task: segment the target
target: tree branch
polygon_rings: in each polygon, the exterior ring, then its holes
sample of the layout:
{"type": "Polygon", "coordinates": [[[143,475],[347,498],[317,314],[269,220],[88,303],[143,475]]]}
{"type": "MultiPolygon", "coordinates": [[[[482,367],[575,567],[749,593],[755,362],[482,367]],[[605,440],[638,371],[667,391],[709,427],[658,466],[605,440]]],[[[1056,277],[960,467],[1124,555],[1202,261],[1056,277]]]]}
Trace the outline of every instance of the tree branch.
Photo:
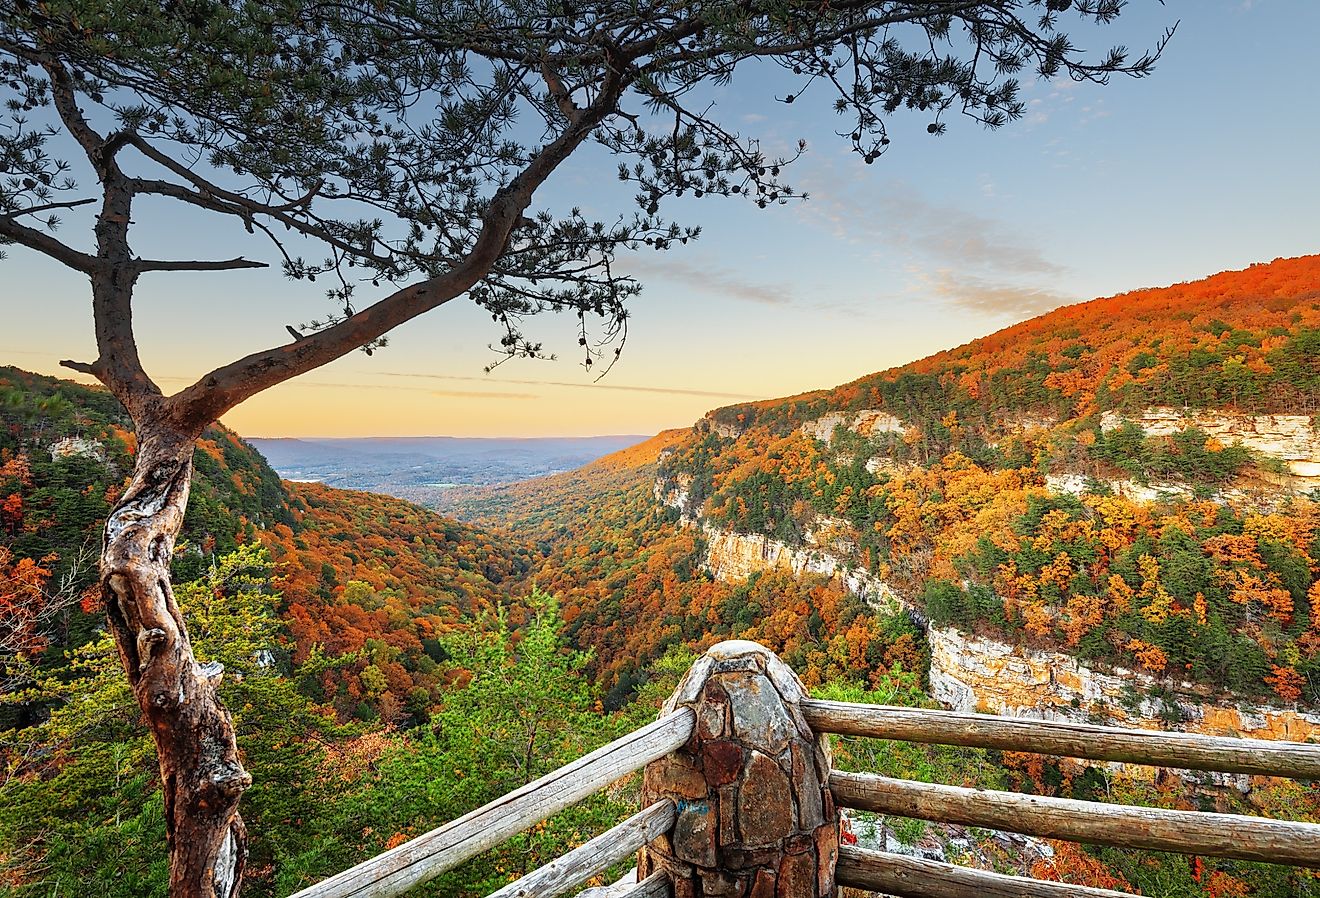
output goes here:
{"type": "MultiPolygon", "coordinates": [[[[300,234],[312,237],[357,258],[369,260],[383,265],[389,263],[387,258],[345,241],[314,221],[307,221],[288,214],[310,202],[312,195],[287,204],[269,205],[216,186],[168,157],[161,157],[171,163],[171,171],[175,171],[192,183],[195,189],[168,181],[154,179],[134,178],[128,183],[134,194],[145,194],[171,198],[206,210],[234,216],[251,225],[255,216],[265,216],[300,234]]],[[[277,245],[278,241],[267,231],[277,245]]]]}
{"type": "Polygon", "coordinates": [[[86,199],[47,203],[10,212],[8,217],[14,217],[37,214],[58,209],[69,209],[96,203],[96,198],[86,198],[86,199]]]}
{"type": "Polygon", "coordinates": [[[570,91],[566,88],[561,79],[553,70],[547,61],[542,63],[541,70],[542,76],[551,96],[554,100],[567,121],[571,124],[576,122],[583,115],[583,110],[578,107],[573,100],[570,91]]]}
{"type": "Polygon", "coordinates": [[[482,217],[483,225],[470,251],[451,271],[403,288],[330,327],[290,343],[253,354],[214,371],[169,399],[177,419],[194,427],[204,426],[243,400],[263,390],[325,364],[375,340],[396,327],[465,293],[486,276],[505,250],[509,238],[540,185],[588,138],[594,129],[611,114],[628,83],[622,64],[612,65],[595,100],[556,139],[545,145],[521,172],[493,195],[482,217]]]}
{"type": "Polygon", "coordinates": [[[106,139],[91,127],[77,103],[77,97],[67,70],[54,59],[43,53],[38,58],[41,66],[49,76],[53,103],[58,114],[69,132],[82,148],[89,161],[98,174],[104,175],[107,166],[112,162],[113,152],[106,153],[106,139]]]}
{"type": "Polygon", "coordinates": [[[0,216],[0,238],[33,249],[46,255],[77,271],[89,274],[97,267],[97,260],[91,256],[73,249],[43,231],[23,225],[13,219],[13,215],[0,216]]]}
{"type": "Polygon", "coordinates": [[[265,268],[269,267],[268,263],[239,257],[233,259],[216,261],[182,260],[177,261],[167,260],[136,260],[133,265],[141,272],[168,271],[172,272],[183,271],[220,271],[265,268]]]}

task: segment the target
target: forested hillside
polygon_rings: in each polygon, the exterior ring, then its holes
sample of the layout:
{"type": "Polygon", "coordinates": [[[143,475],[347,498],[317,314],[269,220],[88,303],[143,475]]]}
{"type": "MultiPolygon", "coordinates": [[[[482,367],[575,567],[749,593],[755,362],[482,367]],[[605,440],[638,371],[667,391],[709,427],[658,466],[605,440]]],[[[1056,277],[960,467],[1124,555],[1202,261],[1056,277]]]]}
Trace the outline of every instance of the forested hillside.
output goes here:
{"type": "MultiPolygon", "coordinates": [[[[581,659],[566,646],[554,599],[507,589],[529,568],[529,553],[506,534],[490,534],[389,497],[281,483],[262,458],[230,430],[210,429],[196,453],[192,503],[174,563],[180,598],[200,659],[225,665],[221,694],[235,718],[240,748],[256,780],[244,808],[253,839],[246,894],[284,895],[484,802],[614,736],[629,719],[601,716],[581,659]]],[[[128,897],[165,895],[165,825],[152,744],[105,628],[96,581],[101,526],[128,473],[136,443],[123,409],[100,389],[0,368],[0,895],[97,894],[128,897]]],[[[584,838],[623,808],[619,797],[600,799],[440,881],[431,894],[480,894],[584,838]]]]}
{"type": "Polygon", "coordinates": [[[936,621],[1065,649],[1077,655],[1247,695],[1320,705],[1320,506],[1320,444],[1313,417],[1320,408],[1320,257],[1278,261],[1165,289],[1144,291],[1067,307],[954,350],[831,390],[780,401],[720,409],[708,415],[662,464],[661,478],[674,503],[719,530],[758,535],[834,557],[872,573],[936,621]]]}
{"type": "MultiPolygon", "coordinates": [[[[436,680],[437,640],[460,619],[494,609],[504,591],[499,583],[526,572],[528,549],[515,547],[507,536],[492,536],[389,497],[331,489],[314,484],[283,484],[261,456],[229,429],[212,427],[199,445],[187,518],[174,566],[176,578],[193,580],[241,544],[257,543],[269,550],[281,599],[279,610],[298,662],[315,646],[336,655],[358,652],[360,661],[324,674],[326,697],[345,715],[396,721],[425,708],[436,680]]],[[[95,568],[104,517],[126,478],[135,444],[129,420],[117,402],[101,390],[3,367],[0,378],[0,563],[16,583],[30,583],[11,598],[26,638],[76,650],[101,623],[95,568]]]]}
{"type": "Polygon", "coordinates": [[[780,435],[827,413],[882,409],[924,430],[908,444],[932,454],[950,447],[947,418],[982,435],[1013,431],[1016,415],[1080,418],[1113,409],[1134,413],[1153,404],[1309,414],[1320,410],[1320,255],[1260,264],[1169,287],[1147,289],[1068,306],[947,351],[837,387],[783,399],[725,407],[710,414],[711,422],[734,430],[760,427],[780,435]]]}
{"type": "MultiPolygon", "coordinates": [[[[1127,687],[1120,701],[1057,697],[1047,713],[1077,719],[1122,720],[1150,707],[1158,726],[1185,726],[1185,706],[1218,701],[1246,716],[1259,706],[1306,727],[1320,702],[1320,454],[1314,415],[1320,410],[1320,258],[1312,256],[1068,307],[957,349],[828,391],[714,410],[688,431],[670,433],[569,474],[453,496],[455,513],[535,541],[542,559],[532,573],[540,585],[559,594],[573,640],[590,650],[611,706],[625,705],[657,658],[733,635],[757,639],[782,654],[819,691],[877,689],[880,701],[923,703],[932,637],[960,632],[1114,671],[1127,687]]],[[[1198,803],[1320,821],[1320,791],[1257,781],[1246,791],[1187,792],[1177,778],[1146,778],[1011,754],[979,760],[953,751],[868,758],[870,765],[904,775],[1056,794],[1178,806],[1198,803]]],[[[1157,895],[1310,895],[1318,886],[1311,874],[1276,868],[1056,845],[1052,859],[1031,864],[1035,876],[1157,895]]],[[[899,840],[939,842],[920,825],[899,840]]]]}
{"type": "MultiPolygon", "coordinates": [[[[922,362],[801,397],[731,407],[564,475],[446,493],[463,524],[390,497],[280,481],[257,454],[231,431],[213,427],[197,452],[192,504],[174,567],[200,658],[226,664],[223,692],[256,782],[244,806],[254,836],[248,893],[279,896],[454,817],[648,719],[699,650],[724,637],[755,638],[783,656],[819,696],[935,707],[937,650],[957,633],[1118,671],[1133,693],[1112,704],[1054,697],[1049,714],[1111,720],[1156,707],[1156,725],[1183,726],[1184,695],[1306,722],[1320,702],[1320,512],[1314,414],[1320,409],[1320,260],[1300,259],[1067,308],[922,362]]],[[[127,473],[135,442],[122,410],[100,390],[0,368],[0,600],[8,622],[0,659],[0,896],[95,891],[111,896],[164,895],[163,820],[150,741],[125,682],[93,588],[100,526],[127,473]]],[[[841,740],[836,748],[844,766],[910,778],[1177,807],[1202,806],[1320,821],[1320,792],[1307,786],[1254,780],[1246,790],[1018,755],[841,740]]],[[[1042,843],[1009,849],[993,835],[888,818],[857,822],[858,832],[977,866],[1163,896],[1292,898],[1320,893],[1315,876],[1286,868],[1042,843]]],[[[586,839],[635,805],[635,783],[628,783],[434,883],[420,894],[477,896],[586,839]]]]}
{"type": "Polygon", "coordinates": [[[727,637],[754,638],[784,656],[810,686],[832,681],[866,687],[896,665],[910,673],[922,667],[920,634],[904,614],[877,616],[839,584],[823,577],[799,577],[779,571],[732,585],[713,579],[703,568],[705,545],[701,532],[682,525],[678,512],[657,503],[654,492],[659,457],[688,439],[684,432],[671,431],[572,472],[513,485],[454,492],[451,510],[468,519],[511,529],[517,536],[534,541],[541,557],[533,575],[538,586],[559,596],[571,639],[593,653],[593,670],[607,691],[607,705],[615,708],[630,701],[650,664],[674,648],[693,652],[727,637]]]}

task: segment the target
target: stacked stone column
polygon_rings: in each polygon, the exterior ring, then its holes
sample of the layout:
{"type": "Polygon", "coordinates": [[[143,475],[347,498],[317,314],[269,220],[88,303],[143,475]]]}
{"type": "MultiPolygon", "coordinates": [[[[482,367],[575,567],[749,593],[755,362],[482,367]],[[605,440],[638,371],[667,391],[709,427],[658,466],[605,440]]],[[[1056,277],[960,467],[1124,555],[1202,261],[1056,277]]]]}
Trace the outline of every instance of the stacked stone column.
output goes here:
{"type": "Polygon", "coordinates": [[[649,765],[644,773],[643,806],[668,797],[679,808],[674,832],[644,848],[639,861],[639,877],[661,868],[670,874],[676,898],[833,898],[838,844],[838,816],[827,785],[831,761],[825,736],[812,733],[798,706],[806,694],[796,675],[773,653],[753,641],[727,641],[712,647],[690,670],[666,705],[666,712],[687,706],[697,714],[693,738],[681,750],[649,765]]]}

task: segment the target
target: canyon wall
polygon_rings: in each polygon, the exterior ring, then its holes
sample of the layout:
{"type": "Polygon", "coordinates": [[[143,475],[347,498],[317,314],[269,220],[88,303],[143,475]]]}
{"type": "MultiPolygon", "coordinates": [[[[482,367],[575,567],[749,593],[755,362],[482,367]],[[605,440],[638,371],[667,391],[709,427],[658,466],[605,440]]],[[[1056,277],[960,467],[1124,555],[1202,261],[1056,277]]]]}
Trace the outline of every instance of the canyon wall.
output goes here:
{"type": "Polygon", "coordinates": [[[1173,728],[1210,734],[1296,741],[1320,739],[1320,714],[1276,707],[1228,703],[1197,684],[1158,679],[1143,672],[1117,667],[1100,670],[1065,653],[1008,644],[995,639],[964,633],[956,629],[929,627],[928,634],[931,653],[931,694],[949,709],[1074,722],[1090,722],[1149,729],[1173,728]]]}
{"type": "MultiPolygon", "coordinates": [[[[765,536],[726,532],[702,520],[689,490],[691,478],[681,473],[656,483],[656,499],[681,511],[685,525],[700,528],[706,542],[705,565],[715,578],[736,583],[760,571],[780,570],[838,578],[850,591],[882,610],[905,609],[926,629],[931,654],[930,679],[932,696],[948,708],[1013,716],[1292,741],[1320,740],[1320,712],[1240,702],[1196,684],[1156,678],[1142,671],[1093,667],[1064,652],[1015,645],[996,638],[927,625],[920,612],[880,578],[846,560],[851,554],[840,529],[824,518],[808,532],[801,548],[765,536]]],[[[1320,432],[1308,415],[1250,415],[1224,411],[1193,412],[1154,406],[1129,419],[1110,411],[1101,416],[1101,430],[1110,431],[1131,420],[1150,436],[1166,436],[1195,426],[1226,445],[1239,444],[1284,466],[1271,483],[1235,484],[1222,490],[1218,498],[1265,508],[1300,490],[1320,488],[1320,432]]],[[[904,432],[903,422],[886,412],[866,410],[856,413],[831,413],[801,426],[804,433],[828,443],[839,426],[867,435],[904,432]]],[[[1140,502],[1191,493],[1183,485],[1113,481],[1109,488],[1140,502]]],[[[1081,494],[1089,485],[1083,474],[1050,474],[1045,481],[1052,492],[1081,494]]],[[[1000,422],[1010,431],[1050,427],[1051,419],[1000,422]]],[[[1245,790],[1250,786],[1245,777],[1214,777],[1213,782],[1245,790]]]]}
{"type": "Polygon", "coordinates": [[[1223,410],[1184,410],[1171,407],[1158,406],[1144,409],[1140,415],[1124,416],[1116,412],[1104,412],[1101,417],[1101,431],[1115,430],[1128,421],[1138,425],[1147,436],[1167,436],[1191,428],[1197,428],[1227,445],[1237,444],[1280,462],[1303,490],[1320,486],[1320,432],[1312,416],[1287,414],[1253,415],[1223,410]]]}
{"type": "MultiPolygon", "coordinates": [[[[727,582],[740,582],[757,572],[786,569],[796,575],[815,574],[836,578],[852,593],[878,609],[891,610],[909,607],[889,585],[866,570],[847,564],[837,556],[819,547],[795,548],[763,535],[750,535],[721,530],[707,523],[701,523],[701,530],[706,543],[705,566],[715,579],[727,582]]],[[[819,531],[808,533],[808,543],[819,531]]]]}
{"type": "MultiPolygon", "coordinates": [[[[929,676],[932,696],[949,709],[1051,720],[1098,723],[1148,729],[1174,729],[1207,734],[1296,741],[1320,740],[1320,713],[1233,701],[1192,683],[1159,679],[1137,670],[1092,667],[1066,653],[1012,644],[992,637],[968,634],[954,628],[930,626],[915,609],[884,581],[820,548],[795,548],[765,536],[733,533],[688,518],[689,526],[700,526],[706,543],[705,566],[717,580],[739,583],[755,573],[772,570],[837,577],[845,587],[880,610],[907,609],[925,628],[931,655],[929,676]]],[[[1249,784],[1245,777],[1215,776],[1213,782],[1245,790],[1249,784]]]]}

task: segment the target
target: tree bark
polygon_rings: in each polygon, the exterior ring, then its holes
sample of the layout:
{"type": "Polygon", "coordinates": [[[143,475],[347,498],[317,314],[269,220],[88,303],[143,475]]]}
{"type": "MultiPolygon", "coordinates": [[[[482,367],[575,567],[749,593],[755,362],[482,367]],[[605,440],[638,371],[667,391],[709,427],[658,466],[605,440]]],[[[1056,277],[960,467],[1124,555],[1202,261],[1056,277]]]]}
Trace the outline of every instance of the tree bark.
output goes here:
{"type": "Polygon", "coordinates": [[[252,780],[240,762],[230,715],[216,694],[223,670],[219,664],[198,665],[170,582],[170,563],[188,499],[196,433],[162,423],[164,408],[134,410],[139,445],[131,484],[106,521],[101,576],[108,622],[122,661],[157,748],[170,852],[170,895],[174,898],[234,898],[238,892],[247,855],[246,831],[238,812],[239,799],[252,780]]]}

